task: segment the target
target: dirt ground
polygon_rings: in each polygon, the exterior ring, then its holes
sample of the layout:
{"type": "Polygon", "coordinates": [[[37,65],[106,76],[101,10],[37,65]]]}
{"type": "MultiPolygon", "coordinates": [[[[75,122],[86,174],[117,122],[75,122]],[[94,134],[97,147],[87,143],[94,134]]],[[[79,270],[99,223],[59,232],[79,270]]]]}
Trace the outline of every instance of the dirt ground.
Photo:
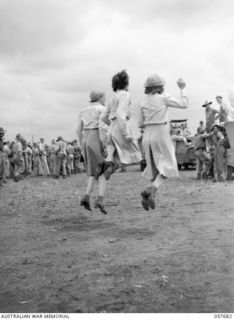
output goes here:
{"type": "Polygon", "coordinates": [[[75,313],[84,312],[143,313],[234,312],[234,215],[234,182],[218,183],[195,181],[195,171],[181,171],[179,179],[167,181],[161,188],[155,211],[146,212],[142,209],[139,194],[146,184],[140,178],[141,174],[136,167],[130,167],[127,173],[116,173],[110,181],[106,199],[107,217],[95,209],[90,213],[79,206],[79,201],[85,190],[86,175],[82,173],[66,179],[55,180],[50,178],[29,178],[17,183],[10,181],[0,191],[0,312],[58,312],[75,313]]]}

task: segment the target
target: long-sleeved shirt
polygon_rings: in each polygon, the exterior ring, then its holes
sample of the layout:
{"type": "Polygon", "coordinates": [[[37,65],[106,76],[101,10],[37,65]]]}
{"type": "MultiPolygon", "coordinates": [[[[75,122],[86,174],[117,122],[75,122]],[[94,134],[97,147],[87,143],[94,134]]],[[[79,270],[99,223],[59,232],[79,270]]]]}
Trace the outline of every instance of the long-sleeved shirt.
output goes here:
{"type": "Polygon", "coordinates": [[[180,92],[180,97],[178,98],[173,97],[166,94],[149,94],[145,96],[145,98],[140,107],[140,115],[138,123],[139,127],[141,127],[153,124],[163,124],[168,122],[169,115],[168,112],[168,107],[177,108],[181,108],[183,109],[188,107],[188,99],[185,91],[181,89],[180,92]]]}
{"type": "Polygon", "coordinates": [[[114,120],[117,119],[119,125],[124,136],[128,138],[129,132],[127,122],[130,118],[131,110],[130,111],[131,105],[130,93],[124,90],[117,90],[114,94],[112,99],[111,100],[107,105],[106,109],[105,110],[101,116],[101,120],[102,120],[107,124],[109,124],[110,120],[114,120]]]}

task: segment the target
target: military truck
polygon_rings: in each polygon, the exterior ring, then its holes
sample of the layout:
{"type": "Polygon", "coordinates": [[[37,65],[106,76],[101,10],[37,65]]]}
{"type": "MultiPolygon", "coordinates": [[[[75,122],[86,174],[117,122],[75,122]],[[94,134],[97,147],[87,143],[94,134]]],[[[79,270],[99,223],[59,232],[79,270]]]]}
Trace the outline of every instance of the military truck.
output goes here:
{"type": "Polygon", "coordinates": [[[177,120],[171,120],[170,123],[170,132],[175,131],[179,129],[181,131],[181,135],[187,139],[188,145],[183,141],[176,141],[176,146],[175,153],[177,161],[178,167],[180,170],[183,166],[184,169],[193,168],[195,168],[196,164],[196,160],[194,148],[194,136],[192,136],[190,131],[188,130],[187,119],[179,119],[177,120]]]}

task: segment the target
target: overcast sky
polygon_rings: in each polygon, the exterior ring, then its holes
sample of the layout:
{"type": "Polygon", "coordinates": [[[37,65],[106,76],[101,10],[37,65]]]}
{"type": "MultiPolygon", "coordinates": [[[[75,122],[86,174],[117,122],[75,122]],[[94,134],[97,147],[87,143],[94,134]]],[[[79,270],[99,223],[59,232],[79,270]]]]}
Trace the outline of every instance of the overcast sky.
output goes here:
{"type": "Polygon", "coordinates": [[[132,97],[133,109],[137,114],[137,106],[143,96],[143,84],[147,76],[157,72],[167,80],[166,91],[172,94],[178,94],[176,80],[180,77],[186,79],[190,105],[187,111],[172,111],[171,118],[189,118],[189,128],[194,132],[200,120],[204,120],[204,110],[200,105],[207,99],[214,101],[214,107],[218,107],[214,99],[217,94],[222,94],[227,101],[228,90],[234,90],[234,1],[209,0],[86,0],[0,0],[0,123],[7,131],[6,137],[11,140],[19,131],[29,139],[33,133],[35,141],[42,135],[49,141],[61,134],[66,139],[74,139],[79,109],[87,104],[90,90],[102,90],[106,92],[107,97],[111,97],[111,78],[117,72],[125,68],[131,77],[129,90],[132,97]]]}

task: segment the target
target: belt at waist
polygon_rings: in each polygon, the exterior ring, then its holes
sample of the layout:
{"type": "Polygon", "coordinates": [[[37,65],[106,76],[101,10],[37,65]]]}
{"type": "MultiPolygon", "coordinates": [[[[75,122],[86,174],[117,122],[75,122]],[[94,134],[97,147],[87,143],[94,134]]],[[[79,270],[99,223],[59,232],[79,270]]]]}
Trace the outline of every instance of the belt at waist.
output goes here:
{"type": "Polygon", "coordinates": [[[145,128],[146,126],[159,125],[166,125],[167,123],[168,122],[164,122],[162,123],[152,123],[144,124],[145,128]]]}
{"type": "MultiPolygon", "coordinates": [[[[117,119],[117,117],[114,117],[109,119],[112,120],[112,121],[117,119]]],[[[128,118],[127,116],[125,120],[127,121],[130,120],[129,116],[128,118]]]]}
{"type": "Polygon", "coordinates": [[[100,128],[96,127],[98,128],[85,128],[84,131],[94,130],[98,130],[100,128]]]}

